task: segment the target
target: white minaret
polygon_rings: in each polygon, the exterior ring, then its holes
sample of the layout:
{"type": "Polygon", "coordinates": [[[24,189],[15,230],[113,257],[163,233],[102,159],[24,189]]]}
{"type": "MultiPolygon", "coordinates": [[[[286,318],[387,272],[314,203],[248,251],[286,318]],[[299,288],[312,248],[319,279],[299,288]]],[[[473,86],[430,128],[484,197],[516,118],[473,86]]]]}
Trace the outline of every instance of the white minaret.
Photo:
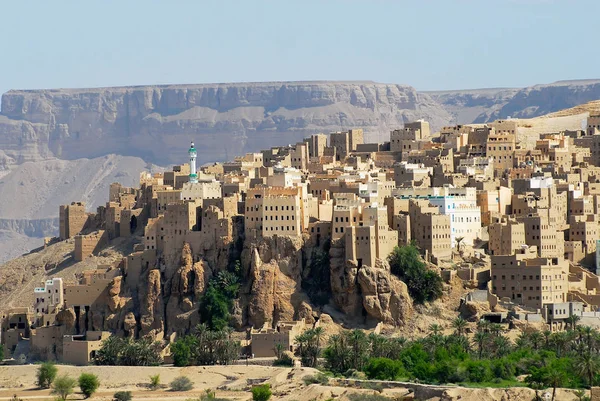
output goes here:
{"type": "Polygon", "coordinates": [[[198,182],[198,178],[196,170],[196,162],[197,152],[194,146],[194,142],[192,140],[191,145],[191,146],[188,152],[189,153],[190,161],[190,169],[189,182],[192,183],[196,183],[198,182]]]}

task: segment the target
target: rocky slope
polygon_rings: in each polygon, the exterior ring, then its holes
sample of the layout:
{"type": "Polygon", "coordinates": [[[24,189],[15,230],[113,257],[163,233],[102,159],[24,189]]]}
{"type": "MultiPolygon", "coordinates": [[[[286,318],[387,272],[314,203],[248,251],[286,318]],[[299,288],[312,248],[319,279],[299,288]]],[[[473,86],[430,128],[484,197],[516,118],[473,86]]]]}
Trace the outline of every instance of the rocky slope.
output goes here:
{"type": "Polygon", "coordinates": [[[82,159],[70,161],[56,159],[25,163],[11,168],[0,179],[0,233],[0,263],[15,257],[32,248],[30,244],[42,245],[42,237],[58,235],[58,206],[77,200],[85,201],[88,209],[92,211],[107,200],[109,185],[118,181],[128,186],[137,185],[139,181],[139,173],[148,168],[148,164],[139,158],[109,155],[93,159],[82,159]]]}

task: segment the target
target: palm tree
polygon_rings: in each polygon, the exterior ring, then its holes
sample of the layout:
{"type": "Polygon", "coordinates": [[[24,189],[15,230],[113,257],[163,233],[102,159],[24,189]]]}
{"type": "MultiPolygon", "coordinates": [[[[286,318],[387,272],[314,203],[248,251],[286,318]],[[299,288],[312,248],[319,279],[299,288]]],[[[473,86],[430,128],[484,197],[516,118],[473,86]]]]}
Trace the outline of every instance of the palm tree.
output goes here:
{"type": "Polygon", "coordinates": [[[488,332],[488,331],[490,327],[490,322],[482,319],[477,323],[477,327],[478,331],[484,332],[488,332]]]}
{"type": "Polygon", "coordinates": [[[595,330],[589,326],[583,326],[578,328],[578,330],[581,336],[581,340],[585,341],[586,345],[587,345],[588,349],[592,349],[594,341],[594,338],[595,330]]]}
{"type": "Polygon", "coordinates": [[[551,336],[551,342],[554,344],[557,357],[561,357],[561,355],[565,348],[568,342],[568,338],[565,332],[556,332],[558,333],[553,333],[551,336]]]}
{"type": "Polygon", "coordinates": [[[593,385],[593,379],[596,372],[600,370],[600,362],[597,355],[595,355],[590,351],[589,351],[582,354],[580,354],[576,357],[574,366],[578,373],[582,376],[586,377],[591,389],[593,385]]]}
{"type": "Polygon", "coordinates": [[[507,337],[503,336],[499,336],[495,338],[493,343],[495,351],[496,358],[500,358],[510,352],[511,345],[510,341],[507,337]]]}
{"type": "Polygon", "coordinates": [[[321,327],[317,327],[313,329],[312,330],[314,341],[314,345],[312,355],[313,359],[313,363],[312,366],[315,367],[317,366],[318,358],[320,356],[321,350],[321,341],[324,333],[324,329],[321,327]]]}
{"type": "Polygon", "coordinates": [[[429,329],[432,333],[433,336],[437,336],[441,333],[442,329],[440,325],[438,324],[431,324],[429,327],[429,329]]]}
{"type": "Polygon", "coordinates": [[[530,347],[530,336],[529,334],[525,332],[521,332],[518,336],[515,342],[515,347],[516,345],[517,349],[522,349],[530,347]]]}
{"type": "Polygon", "coordinates": [[[478,351],[479,359],[482,359],[483,351],[485,345],[488,339],[489,334],[481,331],[476,333],[475,334],[473,341],[477,344],[478,348],[478,351]]]}
{"type": "Polygon", "coordinates": [[[543,339],[543,334],[536,330],[529,335],[529,339],[534,349],[534,350],[538,350],[539,346],[543,339]]]}
{"type": "Polygon", "coordinates": [[[548,349],[549,349],[550,345],[550,339],[552,332],[549,330],[545,330],[543,333],[543,334],[545,341],[545,348],[548,349]]]}
{"type": "Polygon", "coordinates": [[[497,323],[494,323],[490,325],[489,330],[494,336],[499,336],[503,329],[502,325],[501,325],[497,323]]]}
{"type": "Polygon", "coordinates": [[[545,384],[553,388],[552,397],[552,401],[554,401],[556,393],[556,388],[562,385],[566,379],[565,373],[558,369],[554,368],[550,368],[547,372],[544,379],[545,384]]]}
{"type": "Polygon", "coordinates": [[[452,323],[452,327],[455,329],[455,333],[459,336],[465,335],[464,334],[466,330],[467,324],[466,320],[459,316],[459,317],[455,318],[452,323]]]}

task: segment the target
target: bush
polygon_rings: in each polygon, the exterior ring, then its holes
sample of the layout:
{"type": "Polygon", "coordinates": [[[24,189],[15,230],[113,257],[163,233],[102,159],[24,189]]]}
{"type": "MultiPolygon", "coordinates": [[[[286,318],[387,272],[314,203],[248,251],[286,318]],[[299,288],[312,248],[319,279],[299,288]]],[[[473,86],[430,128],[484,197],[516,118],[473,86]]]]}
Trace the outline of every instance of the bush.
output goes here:
{"type": "Polygon", "coordinates": [[[78,381],[81,392],[84,394],[85,398],[89,398],[93,394],[95,393],[98,388],[100,384],[98,377],[96,375],[89,373],[82,373],[79,378],[78,381]]]}
{"type": "Polygon", "coordinates": [[[399,377],[403,370],[402,362],[396,361],[386,358],[372,358],[368,363],[364,369],[368,379],[375,380],[394,380],[399,377]]]}
{"type": "Polygon", "coordinates": [[[51,394],[58,396],[58,399],[63,401],[67,399],[68,396],[74,392],[74,388],[76,384],[76,380],[72,378],[65,375],[66,376],[61,376],[55,379],[53,383],[52,388],[51,394]]]}
{"type": "Polygon", "coordinates": [[[438,299],[442,294],[442,280],[440,276],[436,271],[428,269],[424,262],[421,259],[417,248],[413,244],[401,247],[395,247],[392,253],[388,258],[391,270],[391,272],[397,276],[406,283],[410,295],[416,303],[420,304],[438,299]]]}
{"type": "Polygon", "coordinates": [[[180,376],[176,378],[170,383],[171,390],[174,391],[189,391],[193,388],[193,384],[192,382],[188,377],[184,376],[180,376]]]}
{"type": "Polygon", "coordinates": [[[228,399],[222,398],[218,398],[213,390],[207,389],[206,389],[204,394],[202,394],[199,398],[189,399],[184,400],[186,401],[229,401],[228,399]]]}
{"type": "Polygon", "coordinates": [[[114,401],[128,401],[132,400],[132,392],[130,391],[118,391],[120,392],[116,392],[113,396],[114,401]]]}
{"type": "Polygon", "coordinates": [[[273,366],[280,366],[293,367],[294,363],[293,354],[290,353],[292,352],[282,352],[278,358],[277,357],[273,363],[273,366]]]}
{"type": "Polygon", "coordinates": [[[271,389],[269,384],[264,384],[260,385],[257,385],[252,388],[252,397],[253,401],[266,401],[270,399],[272,395],[271,389]]]}
{"type": "Polygon", "coordinates": [[[37,385],[42,388],[50,388],[52,383],[55,379],[57,375],[58,369],[53,363],[49,362],[45,362],[39,366],[37,373],[37,385]]]}
{"type": "Polygon", "coordinates": [[[490,381],[492,377],[492,373],[490,367],[489,361],[481,360],[483,361],[470,361],[467,365],[467,370],[469,377],[469,381],[477,383],[490,381]]]}
{"type": "Polygon", "coordinates": [[[151,390],[157,390],[160,386],[160,375],[156,374],[158,375],[150,376],[150,386],[151,390]]]}
{"type": "Polygon", "coordinates": [[[323,373],[320,372],[315,375],[311,375],[303,377],[303,380],[306,385],[315,384],[327,385],[329,381],[329,377],[323,373]]]}

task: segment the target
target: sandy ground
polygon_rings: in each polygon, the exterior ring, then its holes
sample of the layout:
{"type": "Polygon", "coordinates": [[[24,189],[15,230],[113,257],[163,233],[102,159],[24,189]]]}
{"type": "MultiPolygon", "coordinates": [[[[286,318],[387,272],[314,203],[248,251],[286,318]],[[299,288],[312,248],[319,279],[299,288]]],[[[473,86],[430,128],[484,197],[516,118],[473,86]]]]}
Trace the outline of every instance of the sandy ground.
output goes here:
{"type": "MultiPolygon", "coordinates": [[[[96,374],[102,384],[92,399],[105,401],[112,400],[112,395],[118,391],[131,391],[134,399],[149,401],[168,400],[172,401],[189,400],[198,400],[207,388],[215,391],[218,397],[234,401],[250,401],[252,397],[250,391],[252,384],[270,383],[273,393],[272,400],[293,401],[323,401],[333,399],[337,401],[348,401],[348,395],[359,392],[372,394],[376,391],[345,387],[315,385],[305,385],[302,379],[306,376],[318,373],[314,368],[287,368],[250,365],[191,367],[182,368],[168,367],[115,367],[99,366],[79,367],[58,365],[59,375],[67,375],[76,378],[83,372],[90,372],[96,374]],[[189,377],[194,384],[193,390],[186,392],[170,392],[167,384],[180,375],[189,377]],[[159,374],[164,388],[153,392],[148,387],[151,375],[159,374]]],[[[23,400],[55,400],[48,390],[39,390],[35,384],[36,364],[22,366],[0,366],[0,400],[10,400],[15,394],[23,400]]],[[[457,387],[446,390],[443,395],[427,399],[427,401],[484,401],[531,400],[534,394],[533,390],[525,388],[495,389],[469,389],[457,387]]],[[[408,392],[405,388],[384,389],[382,395],[387,396],[392,400],[401,400],[408,392]]],[[[557,400],[568,401],[578,400],[572,391],[558,389],[557,400]]],[[[68,398],[75,401],[83,399],[82,394],[76,393],[68,398]]]]}
{"type": "MultiPolygon", "coordinates": [[[[265,382],[271,384],[274,400],[299,401],[324,400],[334,397],[339,400],[344,400],[346,394],[361,391],[374,392],[369,390],[359,390],[337,387],[314,385],[305,386],[302,380],[304,376],[316,374],[316,370],[308,368],[282,368],[259,366],[219,366],[178,368],[172,367],[111,367],[101,366],[79,367],[59,365],[59,375],[65,374],[76,378],[83,372],[91,372],[99,377],[101,385],[92,400],[111,400],[114,393],[123,390],[132,391],[134,399],[153,400],[176,400],[197,399],[207,388],[216,391],[217,396],[233,400],[251,400],[250,388],[253,383],[265,382]],[[194,389],[188,392],[169,392],[167,384],[180,375],[186,376],[194,382],[194,389]],[[153,392],[147,388],[150,376],[160,374],[161,381],[166,388],[153,392]]],[[[8,400],[15,394],[25,400],[53,400],[49,390],[39,390],[35,384],[36,365],[26,365],[24,366],[0,366],[0,400],[8,400]]],[[[76,393],[68,399],[84,399],[81,394],[76,393]]],[[[388,390],[389,395],[398,394],[399,390],[388,390]]]]}

